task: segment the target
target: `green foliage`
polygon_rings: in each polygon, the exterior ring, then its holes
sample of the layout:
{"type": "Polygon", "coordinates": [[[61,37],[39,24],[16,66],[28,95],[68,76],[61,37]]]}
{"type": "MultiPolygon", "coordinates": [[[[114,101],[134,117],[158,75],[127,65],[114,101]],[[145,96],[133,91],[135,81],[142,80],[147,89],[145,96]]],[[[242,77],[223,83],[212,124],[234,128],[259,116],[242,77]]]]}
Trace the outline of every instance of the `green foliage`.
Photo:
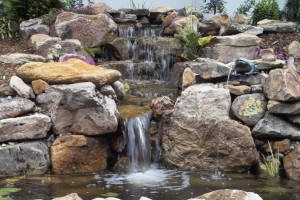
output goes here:
{"type": "Polygon", "coordinates": [[[89,54],[92,58],[96,58],[94,57],[102,55],[101,54],[101,47],[95,47],[91,48],[85,48],[85,49],[89,54]]]}
{"type": "Polygon", "coordinates": [[[280,17],[280,12],[278,4],[276,0],[260,0],[255,6],[253,12],[252,21],[253,19],[253,24],[257,24],[258,21],[265,19],[271,19],[278,20],[280,17]]]}
{"type": "Polygon", "coordinates": [[[286,0],[285,6],[283,12],[283,16],[286,20],[291,21],[300,22],[300,1],[298,0],[286,0]]]}
{"type": "Polygon", "coordinates": [[[201,48],[200,43],[202,43],[202,41],[200,41],[201,36],[202,35],[191,28],[186,27],[186,28],[181,29],[176,37],[182,41],[183,41],[184,45],[184,52],[182,56],[182,57],[187,59],[189,60],[193,60],[199,57],[201,52],[201,48]]]}
{"type": "Polygon", "coordinates": [[[239,14],[245,14],[243,15],[248,16],[248,14],[252,8],[253,8],[255,4],[255,0],[246,0],[241,4],[240,5],[235,12],[236,17],[239,14]]]}
{"type": "MultiPolygon", "coordinates": [[[[226,2],[227,1],[221,0],[210,0],[208,4],[207,2],[206,5],[201,7],[202,12],[205,13],[209,13],[213,12],[213,14],[220,13],[226,12],[225,11],[225,6],[224,6],[226,2]]],[[[206,0],[203,1],[206,2],[206,0]]]]}
{"type": "Polygon", "coordinates": [[[7,14],[8,19],[19,22],[33,18],[35,18],[43,15],[49,13],[50,8],[63,8],[64,4],[59,0],[8,0],[4,0],[4,10],[7,14]]]}
{"type": "Polygon", "coordinates": [[[149,9],[151,5],[152,4],[147,5],[147,0],[144,1],[140,3],[136,3],[135,0],[130,0],[130,6],[133,10],[142,9],[149,9]]]}
{"type": "Polygon", "coordinates": [[[6,187],[8,188],[0,188],[0,199],[3,200],[11,200],[13,199],[8,196],[9,195],[11,195],[9,194],[14,193],[19,191],[22,189],[16,188],[6,187]]]}
{"type": "Polygon", "coordinates": [[[58,12],[56,8],[51,8],[53,9],[50,9],[49,13],[42,16],[43,22],[45,24],[49,25],[49,26],[55,22],[58,14],[58,12]]]}
{"type": "Polygon", "coordinates": [[[279,153],[278,153],[275,155],[272,150],[272,148],[269,142],[268,140],[268,142],[269,147],[271,154],[269,159],[268,159],[263,156],[268,175],[272,177],[275,177],[279,175],[279,168],[280,162],[279,157],[279,153]]]}
{"type": "Polygon", "coordinates": [[[18,23],[14,22],[15,21],[9,20],[6,16],[2,16],[1,18],[0,16],[0,39],[11,38],[18,36],[19,32],[19,30],[18,23]]]}

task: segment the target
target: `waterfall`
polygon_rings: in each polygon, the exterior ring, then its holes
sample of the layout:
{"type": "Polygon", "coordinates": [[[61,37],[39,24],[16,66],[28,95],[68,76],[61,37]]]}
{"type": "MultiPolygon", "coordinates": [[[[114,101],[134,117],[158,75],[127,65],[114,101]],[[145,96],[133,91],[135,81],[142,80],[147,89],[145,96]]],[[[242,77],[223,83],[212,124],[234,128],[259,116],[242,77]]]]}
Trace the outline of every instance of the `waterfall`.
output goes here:
{"type": "Polygon", "coordinates": [[[128,119],[124,122],[124,129],[125,135],[127,139],[127,155],[129,160],[129,164],[131,171],[135,172],[136,171],[145,171],[149,169],[150,168],[151,160],[151,156],[150,137],[148,131],[149,126],[150,122],[151,114],[147,114],[128,119]]]}

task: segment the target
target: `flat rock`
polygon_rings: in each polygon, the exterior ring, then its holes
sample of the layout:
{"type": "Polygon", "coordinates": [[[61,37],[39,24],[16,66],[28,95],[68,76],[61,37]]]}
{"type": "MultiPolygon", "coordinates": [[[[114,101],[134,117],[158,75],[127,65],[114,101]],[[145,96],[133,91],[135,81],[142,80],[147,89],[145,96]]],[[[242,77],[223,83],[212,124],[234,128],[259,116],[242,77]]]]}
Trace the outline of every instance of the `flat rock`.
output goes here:
{"type": "Polygon", "coordinates": [[[42,56],[33,54],[15,53],[11,53],[13,54],[1,55],[0,56],[0,62],[14,64],[24,64],[30,62],[46,62],[46,59],[42,56]]]}
{"type": "Polygon", "coordinates": [[[59,136],[54,142],[51,147],[51,151],[52,169],[55,174],[69,174],[76,173],[93,172],[103,170],[107,168],[108,144],[106,140],[102,138],[98,138],[86,137],[82,135],[67,135],[63,136],[59,136]]]}
{"type": "Polygon", "coordinates": [[[0,120],[0,142],[11,141],[19,140],[38,139],[44,138],[48,135],[47,134],[51,127],[51,118],[46,115],[40,114],[37,114],[33,115],[21,117],[20,117],[4,119],[0,120]]]}
{"type": "Polygon", "coordinates": [[[255,93],[253,94],[247,94],[236,97],[231,106],[232,110],[236,117],[237,117],[247,125],[249,126],[253,126],[264,116],[266,111],[267,101],[265,97],[262,93],[255,93]]]}
{"type": "Polygon", "coordinates": [[[267,107],[269,112],[271,113],[282,114],[300,114],[300,101],[290,102],[281,102],[274,100],[269,100],[268,103],[267,107]]]}
{"type": "Polygon", "coordinates": [[[297,30],[297,23],[295,22],[286,22],[277,20],[273,20],[266,19],[259,21],[257,24],[257,26],[263,28],[264,32],[276,32],[281,33],[296,32],[297,30]]]}
{"type": "Polygon", "coordinates": [[[18,94],[20,96],[26,98],[35,98],[34,92],[33,91],[31,87],[24,83],[22,79],[17,76],[12,76],[10,81],[9,83],[10,87],[14,89],[18,94]]]}
{"type": "Polygon", "coordinates": [[[300,115],[288,115],[287,117],[289,121],[290,121],[296,125],[296,126],[300,128],[300,115]]]}
{"type": "Polygon", "coordinates": [[[43,20],[39,18],[33,18],[35,19],[26,20],[28,21],[23,21],[20,25],[20,33],[23,39],[27,40],[28,39],[33,35],[36,34],[49,34],[50,28],[48,25],[43,24],[43,20]]]}
{"type": "Polygon", "coordinates": [[[283,68],[285,65],[286,64],[284,60],[276,60],[271,62],[269,61],[263,61],[262,59],[259,59],[255,60],[248,60],[252,63],[258,66],[256,67],[261,71],[265,70],[269,70],[279,68],[283,68]]]}
{"type": "Polygon", "coordinates": [[[71,59],[65,62],[47,63],[34,62],[28,63],[23,65],[17,69],[17,75],[22,78],[26,82],[31,83],[31,81],[39,79],[46,81],[49,85],[56,84],[67,84],[83,82],[93,82],[97,87],[101,87],[103,85],[112,83],[118,80],[121,76],[120,72],[116,70],[107,69],[100,67],[88,64],[81,60],[77,59],[71,59]]]}
{"type": "Polygon", "coordinates": [[[25,174],[30,175],[34,175],[43,174],[47,172],[49,168],[50,164],[49,148],[47,146],[44,142],[27,142],[5,147],[0,147],[0,174],[2,175],[9,176],[25,174]]]}
{"type": "Polygon", "coordinates": [[[33,111],[35,107],[35,103],[30,100],[23,98],[18,97],[10,100],[1,99],[0,108],[0,120],[3,119],[16,117],[24,114],[29,113],[33,111]]]}
{"type": "Polygon", "coordinates": [[[240,190],[222,189],[224,190],[218,190],[207,193],[195,198],[189,199],[190,200],[228,200],[232,199],[237,200],[263,200],[258,194],[251,192],[247,192],[240,190]]]}
{"type": "Polygon", "coordinates": [[[286,139],[299,140],[300,138],[300,128],[297,127],[289,123],[278,117],[267,112],[263,119],[260,120],[254,127],[252,131],[252,135],[256,138],[261,139],[286,139]]]}
{"type": "Polygon", "coordinates": [[[79,197],[77,193],[73,193],[66,195],[66,196],[54,198],[51,200],[81,200],[83,199],[79,197]]]}
{"type": "Polygon", "coordinates": [[[241,85],[236,86],[234,85],[225,85],[225,87],[227,90],[228,88],[231,94],[239,96],[240,95],[249,94],[251,92],[251,88],[249,86],[241,85]]]}
{"type": "Polygon", "coordinates": [[[268,99],[282,101],[294,101],[300,99],[300,75],[295,71],[291,69],[274,69],[276,70],[271,70],[267,79],[264,85],[264,92],[268,99]]]}
{"type": "Polygon", "coordinates": [[[295,149],[284,157],[283,162],[285,171],[287,175],[290,179],[299,180],[300,180],[300,147],[298,144],[295,149]]]}

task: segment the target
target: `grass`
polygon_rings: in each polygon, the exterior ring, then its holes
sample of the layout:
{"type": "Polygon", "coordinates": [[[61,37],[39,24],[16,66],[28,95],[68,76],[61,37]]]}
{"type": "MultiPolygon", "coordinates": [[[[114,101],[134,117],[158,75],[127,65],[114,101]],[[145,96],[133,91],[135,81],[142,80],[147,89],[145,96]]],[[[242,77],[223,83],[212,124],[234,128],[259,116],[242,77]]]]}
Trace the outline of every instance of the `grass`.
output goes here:
{"type": "Polygon", "coordinates": [[[267,172],[270,177],[277,177],[279,174],[279,168],[280,162],[279,157],[279,153],[275,154],[277,155],[274,154],[271,146],[269,141],[268,140],[268,145],[270,150],[271,156],[270,154],[270,158],[266,158],[263,154],[264,164],[266,167],[267,172]]]}

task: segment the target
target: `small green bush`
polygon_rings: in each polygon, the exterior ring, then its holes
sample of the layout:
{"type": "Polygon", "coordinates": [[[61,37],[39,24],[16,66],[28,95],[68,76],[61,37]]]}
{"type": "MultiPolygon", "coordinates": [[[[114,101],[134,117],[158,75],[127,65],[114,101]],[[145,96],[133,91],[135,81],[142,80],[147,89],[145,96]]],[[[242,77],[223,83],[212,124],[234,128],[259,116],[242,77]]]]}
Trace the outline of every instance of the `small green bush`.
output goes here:
{"type": "Polygon", "coordinates": [[[16,21],[9,20],[6,16],[2,16],[1,18],[0,16],[0,39],[11,38],[17,37],[19,34],[19,30],[18,23],[14,22],[16,21]]]}
{"type": "Polygon", "coordinates": [[[49,25],[49,26],[53,24],[54,23],[55,23],[58,13],[57,9],[55,8],[51,8],[53,9],[50,9],[49,13],[42,16],[43,22],[45,24],[49,25]]]}
{"type": "Polygon", "coordinates": [[[300,22],[300,1],[298,0],[287,0],[285,4],[285,6],[283,12],[283,17],[288,21],[300,22]]]}
{"type": "Polygon", "coordinates": [[[60,0],[4,0],[3,3],[4,6],[4,10],[7,14],[8,19],[11,20],[19,22],[30,19],[42,16],[43,15],[49,13],[50,9],[53,8],[62,8],[64,7],[64,3],[60,0]]]}
{"type": "Polygon", "coordinates": [[[258,21],[265,19],[271,19],[278,20],[280,17],[280,12],[278,4],[276,0],[260,0],[255,6],[253,11],[252,22],[256,25],[258,21]]]}

